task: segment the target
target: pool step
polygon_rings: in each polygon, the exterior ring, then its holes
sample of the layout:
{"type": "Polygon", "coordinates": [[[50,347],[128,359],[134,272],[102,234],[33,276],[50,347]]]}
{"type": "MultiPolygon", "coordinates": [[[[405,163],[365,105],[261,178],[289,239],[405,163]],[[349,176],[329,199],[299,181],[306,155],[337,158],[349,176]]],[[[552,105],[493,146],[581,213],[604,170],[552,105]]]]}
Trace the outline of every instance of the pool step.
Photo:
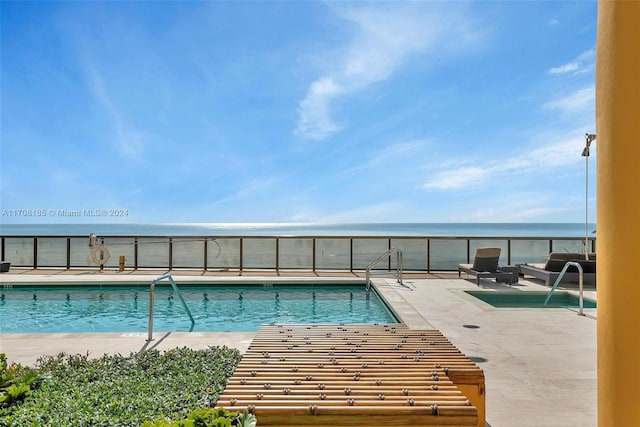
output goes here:
{"type": "Polygon", "coordinates": [[[402,324],[378,325],[340,325],[305,324],[301,325],[270,325],[261,327],[216,405],[240,412],[248,407],[256,416],[260,426],[340,426],[375,425],[404,426],[408,425],[477,426],[484,425],[485,404],[483,371],[457,349],[438,330],[413,330],[402,324]]]}

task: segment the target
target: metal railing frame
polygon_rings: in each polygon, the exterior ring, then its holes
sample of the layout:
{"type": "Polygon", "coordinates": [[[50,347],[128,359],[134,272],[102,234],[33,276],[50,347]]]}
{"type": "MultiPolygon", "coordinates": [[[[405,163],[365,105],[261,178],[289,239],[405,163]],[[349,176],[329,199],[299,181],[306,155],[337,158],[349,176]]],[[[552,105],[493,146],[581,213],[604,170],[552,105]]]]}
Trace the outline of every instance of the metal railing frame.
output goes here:
{"type": "MultiPolygon", "coordinates": [[[[289,239],[305,239],[312,240],[310,270],[314,272],[321,270],[360,271],[365,269],[357,269],[354,263],[354,240],[387,240],[386,246],[390,248],[393,240],[423,240],[426,244],[425,254],[426,264],[426,272],[447,270],[432,268],[433,242],[442,241],[466,241],[466,263],[470,263],[473,255],[471,251],[472,243],[479,241],[501,241],[506,245],[506,264],[512,264],[512,241],[547,241],[549,245],[549,253],[553,251],[553,241],[583,241],[580,237],[517,237],[453,236],[285,236],[145,236],[105,236],[100,239],[128,239],[132,242],[126,244],[133,245],[133,260],[128,260],[127,267],[135,270],[164,268],[169,270],[178,268],[207,270],[216,268],[208,264],[208,242],[234,239],[239,242],[237,255],[238,265],[225,267],[230,270],[237,269],[241,271],[246,269],[271,270],[278,271],[297,268],[283,268],[281,258],[281,241],[289,239]],[[319,268],[318,263],[318,242],[326,239],[339,240],[348,240],[348,259],[345,263],[346,268],[319,268]],[[274,239],[275,261],[273,265],[247,268],[245,261],[246,245],[245,239],[274,239]],[[203,265],[177,265],[174,261],[175,243],[182,241],[204,241],[202,252],[203,265]],[[147,244],[150,239],[159,240],[167,245],[168,256],[165,265],[143,265],[140,261],[140,246],[147,244]]],[[[24,264],[12,263],[12,267],[31,268],[64,268],[68,269],[77,268],[98,268],[97,266],[75,265],[72,261],[71,243],[73,239],[86,239],[86,236],[63,236],[57,235],[45,236],[18,235],[14,236],[0,236],[0,251],[3,260],[7,260],[6,239],[32,239],[32,254],[33,260],[31,264],[24,264]],[[60,250],[66,252],[65,261],[59,265],[46,264],[39,261],[39,240],[54,238],[65,239],[66,248],[60,250]]],[[[589,239],[591,252],[595,252],[596,241],[595,237],[589,239]]]]}
{"type": "Polygon", "coordinates": [[[564,266],[556,280],[548,293],[543,306],[546,306],[551,298],[554,292],[557,287],[561,282],[569,267],[572,266],[577,268],[579,276],[579,308],[578,315],[584,316],[583,310],[584,306],[583,287],[583,268],[578,262],[568,261],[564,266]]]}
{"type": "Polygon", "coordinates": [[[190,332],[192,331],[195,324],[195,321],[183,297],[174,280],[170,274],[165,274],[155,278],[151,281],[149,297],[149,308],[148,331],[148,336],[147,341],[153,341],[153,323],[154,301],[155,287],[157,283],[165,279],[168,279],[174,291],[178,296],[187,314],[191,321],[191,327],[190,332]]]}
{"type": "Polygon", "coordinates": [[[366,274],[366,278],[365,283],[367,292],[371,291],[370,290],[371,282],[371,270],[379,263],[384,260],[388,258],[388,270],[392,269],[391,268],[391,258],[394,253],[396,256],[396,271],[395,278],[398,283],[403,284],[403,260],[402,251],[396,248],[389,248],[386,252],[379,256],[368,264],[365,269],[366,274]]]}

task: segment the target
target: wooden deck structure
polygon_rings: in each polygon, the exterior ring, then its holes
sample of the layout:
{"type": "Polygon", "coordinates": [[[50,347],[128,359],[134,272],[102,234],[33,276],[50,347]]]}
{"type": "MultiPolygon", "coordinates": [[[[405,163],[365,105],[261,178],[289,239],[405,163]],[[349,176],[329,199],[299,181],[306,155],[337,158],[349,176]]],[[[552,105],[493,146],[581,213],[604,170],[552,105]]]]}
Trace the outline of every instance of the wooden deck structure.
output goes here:
{"type": "Polygon", "coordinates": [[[484,426],[485,405],[484,386],[484,375],[481,369],[454,346],[437,330],[413,330],[402,324],[376,325],[270,325],[261,327],[216,405],[237,411],[247,408],[257,416],[259,426],[320,426],[333,427],[367,425],[403,426],[412,425],[445,426],[484,426]]]}

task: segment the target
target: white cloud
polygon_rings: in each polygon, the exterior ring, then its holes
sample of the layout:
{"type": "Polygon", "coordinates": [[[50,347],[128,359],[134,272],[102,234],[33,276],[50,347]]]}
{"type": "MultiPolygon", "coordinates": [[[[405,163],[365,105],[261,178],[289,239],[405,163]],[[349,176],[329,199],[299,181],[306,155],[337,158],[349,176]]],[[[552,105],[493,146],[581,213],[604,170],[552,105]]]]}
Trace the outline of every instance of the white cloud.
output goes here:
{"type": "Polygon", "coordinates": [[[429,181],[423,184],[422,188],[427,189],[431,189],[446,190],[462,188],[480,184],[484,182],[491,170],[491,168],[483,167],[470,167],[467,166],[447,171],[443,171],[435,174],[429,181]]]}
{"type": "Polygon", "coordinates": [[[398,213],[404,211],[407,207],[402,203],[395,201],[390,201],[371,204],[352,209],[320,216],[315,218],[306,218],[311,221],[321,223],[347,223],[370,222],[384,222],[391,218],[397,217],[398,213]]]}
{"type": "Polygon", "coordinates": [[[585,133],[581,130],[573,130],[556,136],[551,134],[539,135],[533,138],[533,142],[541,140],[549,141],[547,144],[526,152],[521,155],[510,158],[483,162],[476,166],[462,165],[464,166],[439,171],[433,174],[420,188],[427,190],[443,190],[466,189],[483,185],[499,177],[503,179],[535,171],[539,173],[555,169],[564,168],[582,162],[580,154],[585,133]]]}
{"type": "Polygon", "coordinates": [[[389,78],[408,61],[411,56],[424,53],[437,46],[439,56],[444,52],[455,52],[459,47],[472,43],[478,36],[469,30],[470,24],[452,9],[444,13],[438,9],[439,4],[428,2],[413,2],[401,3],[383,2],[379,3],[331,3],[332,10],[341,18],[353,24],[355,29],[354,37],[338,48],[326,66],[326,72],[311,83],[306,95],[298,107],[298,121],[295,134],[307,139],[324,139],[341,130],[341,126],[333,119],[330,108],[331,102],[338,97],[347,95],[389,78]]]}
{"type": "Polygon", "coordinates": [[[595,101],[595,88],[594,84],[578,90],[568,95],[557,98],[544,104],[543,108],[554,110],[560,110],[564,112],[574,113],[594,107],[595,101]]]}
{"type": "Polygon", "coordinates": [[[415,140],[392,144],[370,154],[369,159],[364,163],[350,168],[343,172],[347,174],[367,169],[369,169],[381,164],[388,165],[391,163],[400,163],[404,159],[415,156],[416,152],[427,146],[432,141],[424,139],[426,140],[415,140]]]}
{"type": "Polygon", "coordinates": [[[101,75],[92,67],[88,67],[88,76],[91,90],[101,106],[105,109],[111,120],[114,134],[112,143],[120,156],[128,160],[135,160],[140,159],[144,151],[145,141],[145,135],[141,132],[128,124],[126,122],[112,101],[108,93],[101,75]]]}
{"type": "Polygon", "coordinates": [[[572,61],[566,64],[559,66],[551,68],[546,73],[553,74],[564,74],[574,72],[573,75],[585,72],[593,68],[594,64],[595,56],[595,49],[591,49],[581,54],[572,61]]]}
{"type": "Polygon", "coordinates": [[[298,109],[299,116],[298,127],[295,132],[310,139],[323,139],[341,129],[331,118],[329,110],[329,103],[331,99],[342,92],[340,87],[329,77],[324,77],[313,82],[305,99],[300,102],[298,109]]]}

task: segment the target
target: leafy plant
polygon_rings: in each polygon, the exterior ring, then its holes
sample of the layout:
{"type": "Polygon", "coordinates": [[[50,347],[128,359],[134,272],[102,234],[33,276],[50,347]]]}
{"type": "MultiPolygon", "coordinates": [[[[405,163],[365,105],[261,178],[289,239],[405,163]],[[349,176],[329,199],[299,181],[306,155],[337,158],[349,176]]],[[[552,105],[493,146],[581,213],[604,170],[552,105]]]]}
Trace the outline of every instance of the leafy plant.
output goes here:
{"type": "Polygon", "coordinates": [[[180,420],[196,409],[214,406],[240,359],[239,350],[223,347],[213,347],[203,350],[195,350],[184,347],[163,352],[149,350],[128,356],[116,355],[107,355],[94,359],[89,359],[88,355],[74,355],[60,354],[39,359],[38,369],[52,378],[34,391],[20,404],[0,409],[0,426],[89,426],[93,427],[138,426],[144,422],[161,418],[180,420]]]}
{"type": "Polygon", "coordinates": [[[5,353],[0,353],[0,407],[9,406],[17,403],[21,401],[32,393],[32,388],[36,387],[45,377],[32,369],[26,368],[19,364],[14,364],[8,365],[5,353]]]}
{"type": "Polygon", "coordinates": [[[242,413],[233,412],[222,408],[203,408],[194,411],[185,419],[181,420],[171,421],[164,419],[160,419],[153,422],[148,421],[142,424],[141,427],[256,427],[256,417],[246,410],[242,413]]]}

